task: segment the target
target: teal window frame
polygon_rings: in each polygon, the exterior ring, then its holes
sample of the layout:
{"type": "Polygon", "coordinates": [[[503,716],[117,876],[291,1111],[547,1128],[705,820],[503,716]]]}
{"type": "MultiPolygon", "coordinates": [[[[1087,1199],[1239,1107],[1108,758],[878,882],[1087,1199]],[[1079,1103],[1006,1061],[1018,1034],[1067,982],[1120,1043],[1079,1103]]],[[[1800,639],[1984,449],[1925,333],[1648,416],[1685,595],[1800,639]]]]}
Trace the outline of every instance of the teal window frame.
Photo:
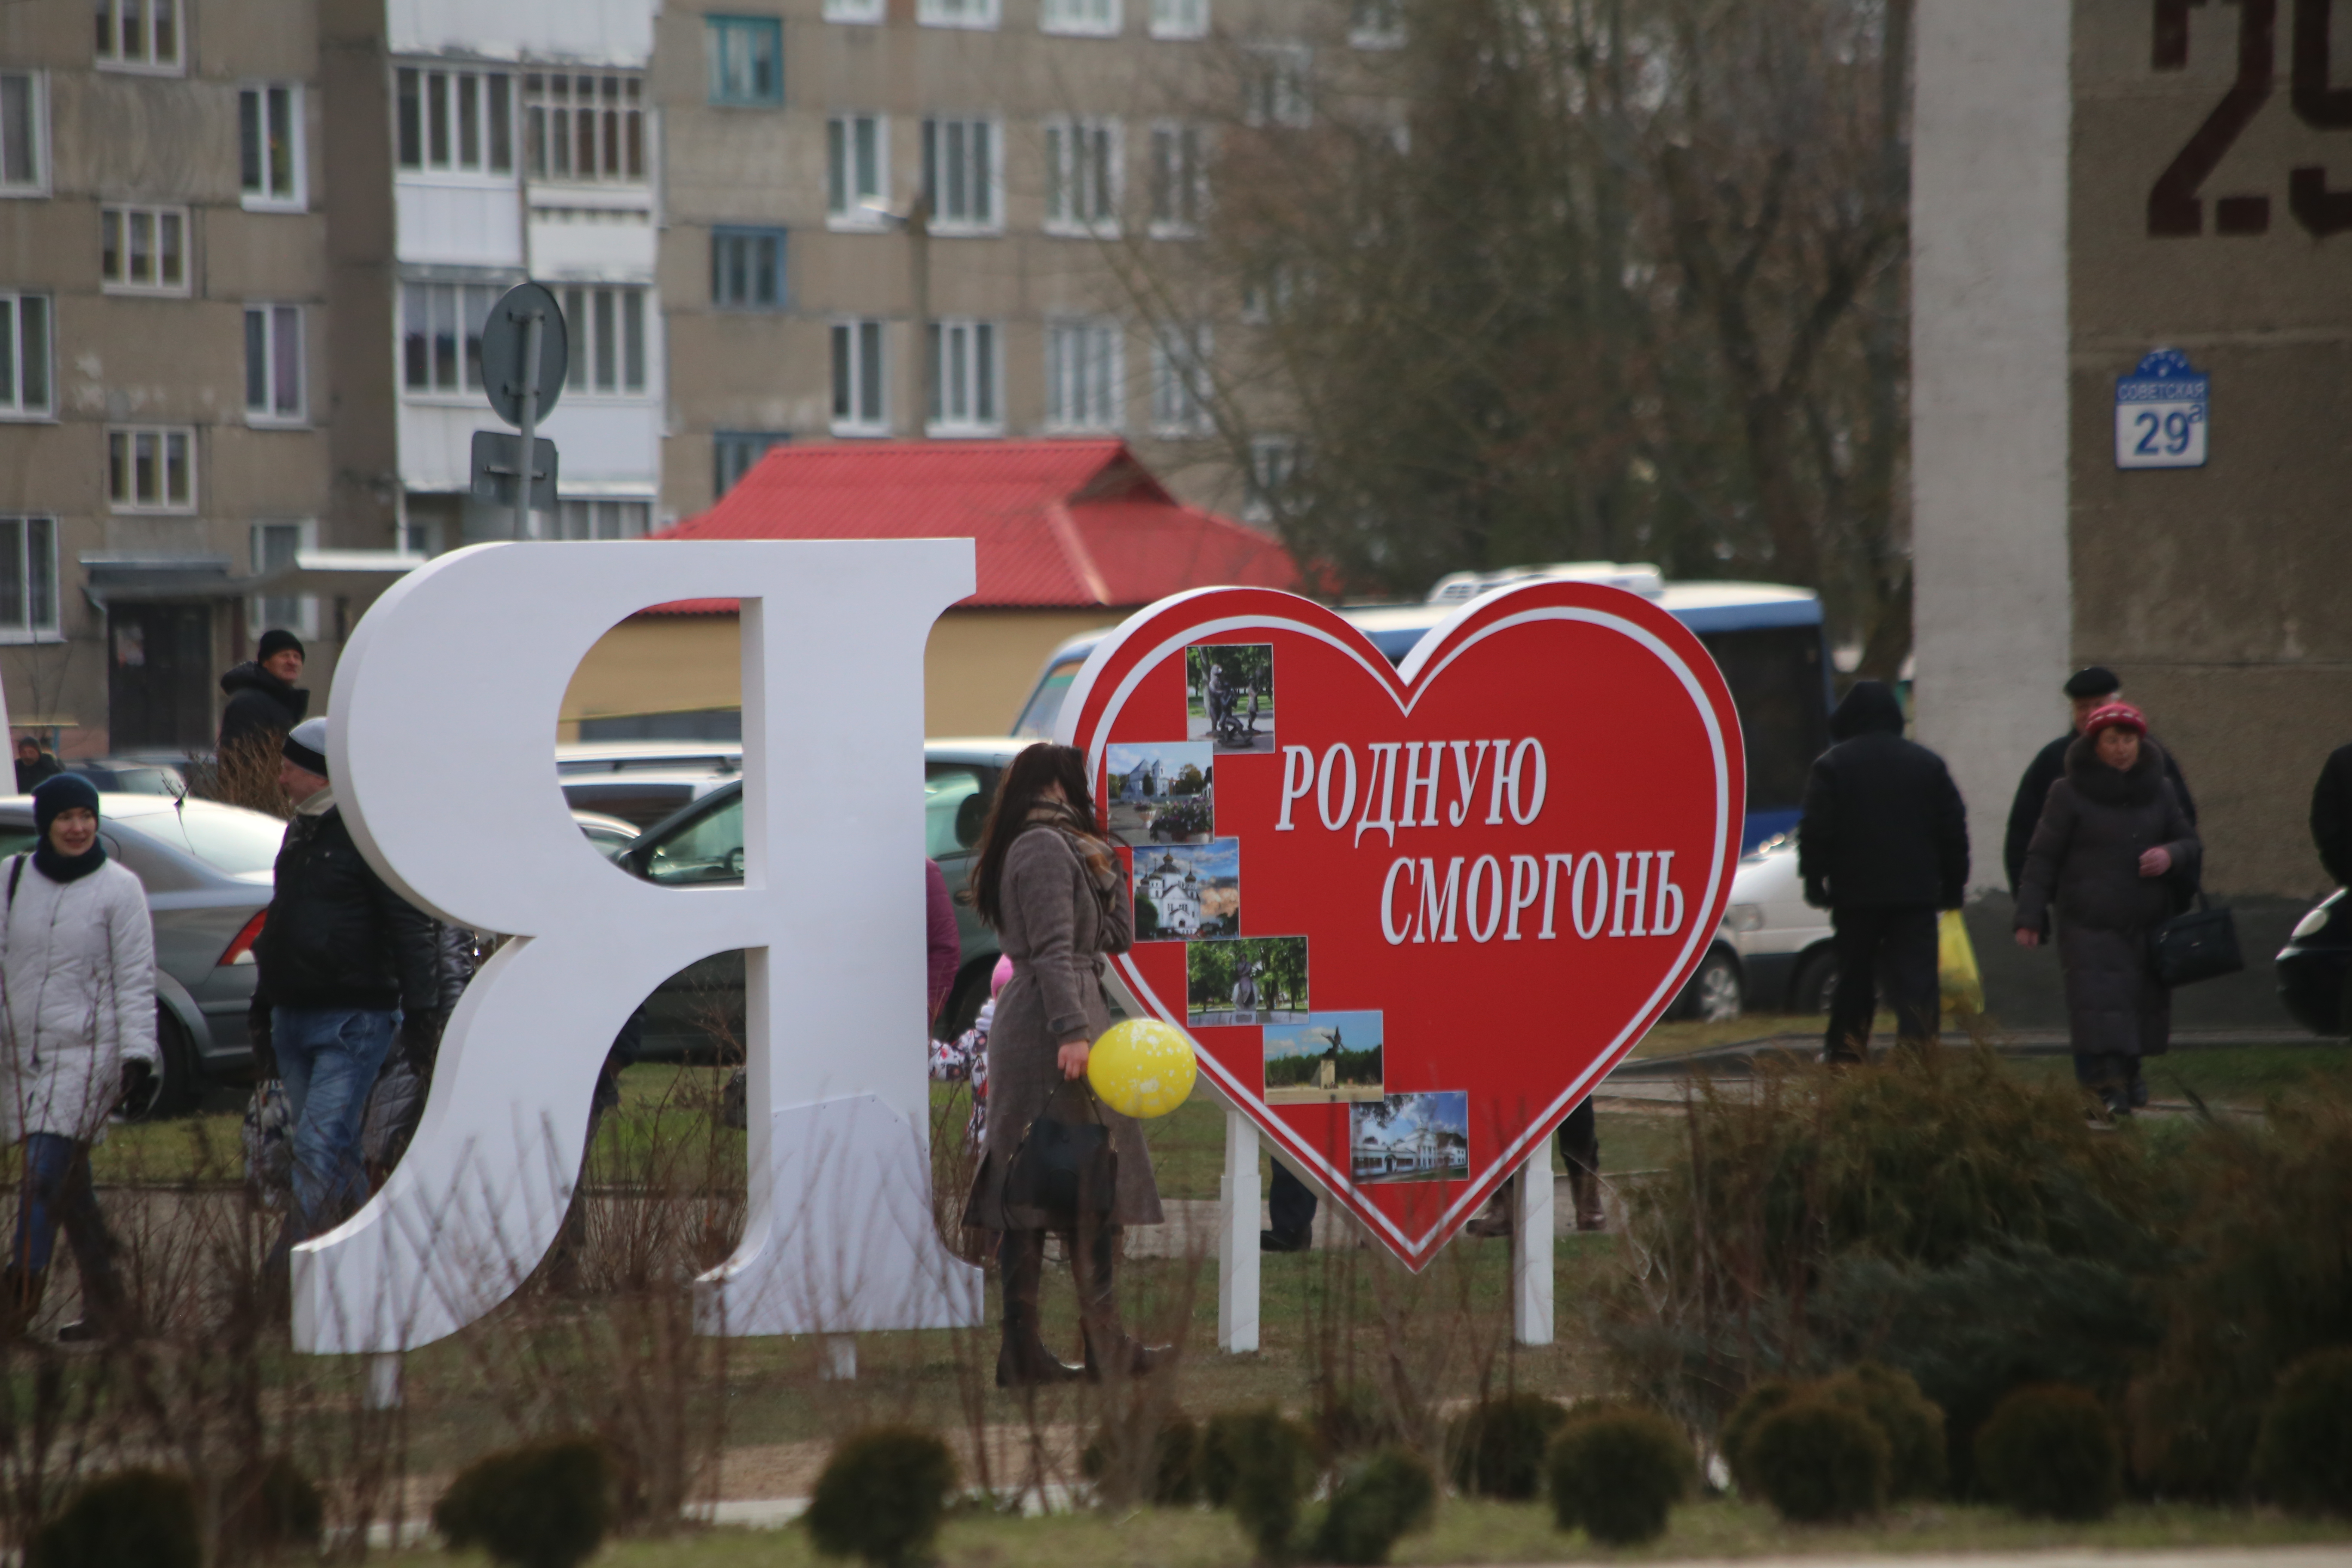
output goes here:
{"type": "Polygon", "coordinates": [[[715,106],[778,107],[784,103],[782,22],[776,16],[708,15],[706,18],[709,102],[715,106]],[[758,81],[761,65],[758,51],[764,47],[767,82],[758,81]]]}

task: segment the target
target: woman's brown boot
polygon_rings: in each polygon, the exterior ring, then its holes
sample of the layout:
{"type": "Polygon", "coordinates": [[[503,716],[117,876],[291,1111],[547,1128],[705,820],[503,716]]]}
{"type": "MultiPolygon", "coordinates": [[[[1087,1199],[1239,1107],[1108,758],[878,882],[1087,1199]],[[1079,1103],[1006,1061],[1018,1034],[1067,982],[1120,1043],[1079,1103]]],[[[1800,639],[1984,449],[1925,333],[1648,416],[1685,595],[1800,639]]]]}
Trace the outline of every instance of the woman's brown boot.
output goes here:
{"type": "Polygon", "coordinates": [[[1172,1358],[1172,1347],[1147,1345],[1126,1333],[1122,1325],[1115,1275],[1121,1232],[1117,1225],[1087,1227],[1084,1235],[1069,1238],[1069,1252],[1077,1289],[1085,1350],[1085,1376],[1097,1383],[1107,1376],[1133,1377],[1150,1373],[1172,1358]]]}
{"type": "Polygon", "coordinates": [[[1597,1232],[1606,1229],[1607,1222],[1599,1177],[1594,1173],[1572,1163],[1567,1166],[1577,1228],[1582,1232],[1597,1232]]]}
{"type": "Polygon", "coordinates": [[[1033,1230],[1004,1231],[999,1247],[1003,1314],[1003,1334],[996,1373],[998,1387],[1026,1387],[1073,1381],[1082,1373],[1062,1362],[1043,1343],[1039,1303],[1043,1270],[1044,1232],[1033,1230]]]}

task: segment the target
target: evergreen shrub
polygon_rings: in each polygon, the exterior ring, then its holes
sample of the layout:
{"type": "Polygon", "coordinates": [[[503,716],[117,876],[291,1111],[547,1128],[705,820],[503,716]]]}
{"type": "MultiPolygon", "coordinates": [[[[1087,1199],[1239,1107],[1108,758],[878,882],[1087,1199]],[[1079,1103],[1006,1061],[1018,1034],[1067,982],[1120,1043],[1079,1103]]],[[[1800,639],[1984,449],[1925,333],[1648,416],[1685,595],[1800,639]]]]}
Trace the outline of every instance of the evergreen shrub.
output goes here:
{"type": "Polygon", "coordinates": [[[1799,1385],[1784,1378],[1763,1378],[1753,1383],[1724,1420],[1718,1435],[1719,1450],[1742,1496],[1760,1497],[1762,1487],[1746,1462],[1748,1446],[1756,1426],[1768,1415],[1797,1396],[1799,1385]]]}
{"type": "Polygon", "coordinates": [[[25,1547],[25,1568],[116,1568],[135,1563],[143,1568],[202,1568],[204,1547],[198,1498],[192,1483],[180,1474],[142,1468],[116,1472],[86,1484],[67,1500],[58,1511],[37,1529],[25,1547]]]}
{"type": "Polygon", "coordinates": [[[1311,1535],[1307,1554],[1314,1563],[1373,1568],[1387,1562],[1397,1540],[1406,1533],[1426,1528],[1434,1517],[1437,1481],[1426,1463],[1405,1449],[1391,1447],[1344,1470],[1311,1535]]]}
{"type": "Polygon", "coordinates": [[[2022,1514],[2070,1521],[2097,1520],[2112,1512],[2122,1493],[2122,1452],[2115,1425],[2095,1394],[2085,1389],[2056,1384],[2019,1388],[2002,1400],[1974,1436],[1976,1476],[1990,1496],[2022,1514]]]}
{"type": "Polygon", "coordinates": [[[2339,1346],[2305,1355],[2285,1368],[2265,1411],[2253,1463],[2254,1478],[2266,1497],[2298,1512],[2352,1514],[2352,1346],[2339,1346]]]}
{"type": "Polygon", "coordinates": [[[928,1430],[887,1426],[868,1428],[839,1442],[820,1476],[805,1518],[813,1543],[824,1555],[857,1558],[877,1568],[914,1568],[929,1560],[958,1478],[955,1461],[943,1441],[928,1430]]]}
{"type": "Polygon", "coordinates": [[[268,1558],[291,1549],[316,1552],[323,1537],[325,1500],[291,1458],[280,1453],[253,1467],[233,1482],[222,1534],[238,1552],[268,1558]]]}
{"type": "MultiPolygon", "coordinates": [[[[1191,1506],[1200,1495],[1200,1457],[1202,1439],[1199,1426],[1180,1410],[1162,1415],[1151,1432],[1150,1473],[1144,1481],[1147,1499],[1157,1506],[1191,1506]]],[[[1102,1482],[1109,1472],[1113,1438],[1108,1429],[1089,1442],[1080,1454],[1080,1472],[1088,1481],[1102,1482]]]]}
{"type": "Polygon", "coordinates": [[[1824,1395],[1852,1404],[1877,1426],[1890,1447],[1889,1498],[1893,1500],[1929,1499],[1943,1495],[1948,1472],[1944,1411],[1925,1396],[1911,1375],[1867,1361],[1822,1384],[1824,1395]]]}
{"type": "Polygon", "coordinates": [[[1268,1405],[1219,1414],[1209,1420],[1201,1452],[1202,1489],[1213,1506],[1229,1507],[1266,1563],[1289,1561],[1304,1502],[1317,1476],[1312,1440],[1307,1430],[1268,1405]]]}
{"type": "Polygon", "coordinates": [[[486,1456],[458,1472],[432,1510],[432,1525],[454,1551],[478,1547],[498,1563],[519,1568],[575,1568],[596,1552],[610,1526],[609,1467],[603,1445],[592,1437],[570,1436],[541,1440],[486,1456]]]}
{"type": "Polygon", "coordinates": [[[1761,1417],[1747,1440],[1747,1462],[1763,1496],[1782,1518],[1802,1523],[1841,1522],[1879,1512],[1887,1501],[1892,1458],[1891,1447],[1878,1426],[1851,1403],[1814,1394],[1799,1394],[1761,1417]]]}
{"type": "Polygon", "coordinates": [[[1559,1529],[1582,1528],[1598,1542],[1612,1546],[1636,1545],[1653,1541],[1665,1532],[1673,1505],[1687,1494],[1697,1473],[1694,1456],[1684,1432],[1667,1417],[1652,1410],[1608,1409],[1570,1417],[1554,1438],[1546,1456],[1547,1490],[1559,1529]]]}
{"type": "Polygon", "coordinates": [[[1454,1483],[1465,1492],[1507,1500],[1524,1500],[1536,1497],[1542,1484],[1546,1452],[1553,1436],[1569,1417],[1569,1412],[1557,1402],[1530,1392],[1517,1392],[1481,1401],[1450,1426],[1447,1444],[1454,1483]]]}

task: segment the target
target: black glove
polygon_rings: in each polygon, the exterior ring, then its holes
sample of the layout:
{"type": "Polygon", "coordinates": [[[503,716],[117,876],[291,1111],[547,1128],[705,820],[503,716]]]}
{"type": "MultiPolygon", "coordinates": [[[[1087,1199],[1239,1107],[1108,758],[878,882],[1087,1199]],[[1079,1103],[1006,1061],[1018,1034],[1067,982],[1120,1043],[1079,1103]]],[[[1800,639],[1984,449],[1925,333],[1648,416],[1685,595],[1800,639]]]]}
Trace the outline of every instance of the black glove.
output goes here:
{"type": "Polygon", "coordinates": [[[125,1058],[121,1065],[121,1090],[118,1104],[128,1112],[143,1109],[150,1097],[153,1076],[152,1065],[143,1058],[125,1058]]]}
{"type": "Polygon", "coordinates": [[[1804,900],[1809,906],[1823,909],[1831,908],[1832,902],[1827,879],[1819,875],[1804,879],[1804,900]]]}

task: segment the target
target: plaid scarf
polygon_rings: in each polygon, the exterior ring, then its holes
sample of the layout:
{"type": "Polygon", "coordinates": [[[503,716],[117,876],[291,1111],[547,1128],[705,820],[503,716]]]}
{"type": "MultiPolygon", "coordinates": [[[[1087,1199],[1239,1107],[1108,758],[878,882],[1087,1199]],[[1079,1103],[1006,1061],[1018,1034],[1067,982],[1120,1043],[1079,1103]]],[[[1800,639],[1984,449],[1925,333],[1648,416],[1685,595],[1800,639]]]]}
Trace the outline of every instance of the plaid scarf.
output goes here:
{"type": "Polygon", "coordinates": [[[1105,921],[1112,916],[1121,876],[1119,862],[1110,844],[1095,830],[1092,821],[1065,802],[1047,800],[1032,807],[1027,822],[1056,830],[1077,856],[1087,875],[1091,890],[1105,921]]]}

